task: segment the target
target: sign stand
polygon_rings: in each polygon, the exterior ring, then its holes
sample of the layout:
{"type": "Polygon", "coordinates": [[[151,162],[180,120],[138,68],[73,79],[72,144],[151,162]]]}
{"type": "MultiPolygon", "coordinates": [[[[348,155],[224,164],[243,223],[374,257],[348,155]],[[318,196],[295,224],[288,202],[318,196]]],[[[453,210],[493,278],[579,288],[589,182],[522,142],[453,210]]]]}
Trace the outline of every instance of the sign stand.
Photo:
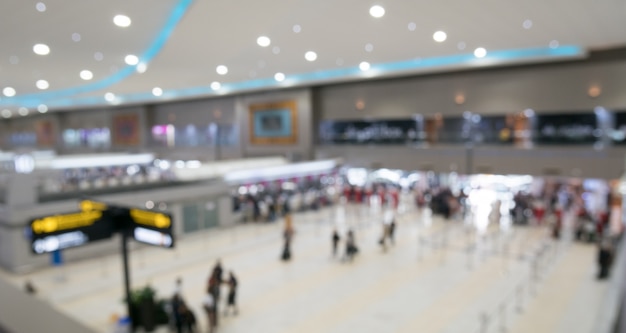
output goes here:
{"type": "Polygon", "coordinates": [[[131,306],[130,278],[129,266],[128,235],[128,230],[126,229],[121,232],[122,257],[124,278],[125,294],[127,309],[128,317],[130,320],[130,332],[134,332],[134,326],[135,320],[132,315],[131,306]]]}

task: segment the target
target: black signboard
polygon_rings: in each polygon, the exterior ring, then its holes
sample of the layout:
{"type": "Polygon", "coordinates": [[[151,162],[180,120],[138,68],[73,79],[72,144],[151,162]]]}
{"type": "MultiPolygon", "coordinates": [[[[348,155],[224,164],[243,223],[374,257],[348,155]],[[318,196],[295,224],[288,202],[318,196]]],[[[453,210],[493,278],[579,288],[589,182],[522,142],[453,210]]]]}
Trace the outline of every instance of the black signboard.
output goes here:
{"type": "Polygon", "coordinates": [[[511,124],[507,123],[507,116],[482,116],[477,125],[474,136],[476,142],[480,143],[499,144],[512,144],[514,141],[514,130],[511,124]]]}
{"type": "Polygon", "coordinates": [[[562,113],[549,115],[545,114],[536,116],[534,133],[533,134],[533,141],[540,144],[593,144],[601,137],[598,128],[598,123],[596,114],[592,112],[590,113],[576,113],[572,114],[562,113]]]}
{"type": "Polygon", "coordinates": [[[462,143],[470,141],[473,131],[473,127],[475,126],[475,122],[472,121],[472,117],[473,116],[469,115],[464,117],[457,117],[443,118],[443,124],[439,130],[438,137],[438,141],[444,143],[462,143]]]}
{"type": "Polygon", "coordinates": [[[611,134],[612,141],[618,144],[626,144],[626,112],[618,112],[614,114],[614,128],[611,134]]]}
{"type": "Polygon", "coordinates": [[[107,212],[97,211],[83,211],[66,214],[55,215],[34,219],[30,222],[31,249],[36,254],[49,253],[68,248],[80,246],[92,242],[111,238],[115,230],[113,222],[107,212]]]}
{"type": "Polygon", "coordinates": [[[373,120],[369,121],[365,120],[351,121],[322,121],[320,125],[320,139],[321,143],[330,144],[399,144],[414,143],[424,141],[425,138],[420,119],[399,119],[397,120],[373,120]]]}

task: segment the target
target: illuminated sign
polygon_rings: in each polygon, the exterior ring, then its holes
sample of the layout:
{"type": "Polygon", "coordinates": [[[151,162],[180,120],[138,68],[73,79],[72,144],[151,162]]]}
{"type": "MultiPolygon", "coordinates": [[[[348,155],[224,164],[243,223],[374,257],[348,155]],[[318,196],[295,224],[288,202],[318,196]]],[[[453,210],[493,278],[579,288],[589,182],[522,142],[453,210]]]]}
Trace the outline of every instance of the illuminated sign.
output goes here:
{"type": "Polygon", "coordinates": [[[44,234],[53,233],[66,230],[75,229],[92,225],[102,217],[102,212],[98,211],[90,211],[86,212],[83,212],[61,215],[50,216],[34,220],[31,224],[31,227],[34,234],[44,234]]]}
{"type": "Polygon", "coordinates": [[[89,242],[89,237],[84,233],[80,231],[71,231],[73,232],[62,233],[62,234],[46,236],[45,238],[35,240],[32,244],[32,248],[35,253],[39,254],[52,252],[72,247],[80,246],[89,242]]]}
{"type": "Polygon", "coordinates": [[[130,215],[133,221],[139,224],[160,229],[165,229],[171,227],[171,218],[165,214],[162,213],[136,209],[130,209],[130,215]]]}
{"type": "Polygon", "coordinates": [[[107,209],[107,205],[103,203],[91,201],[92,200],[84,200],[80,202],[80,208],[83,212],[96,211],[103,211],[107,209]]]}
{"type": "Polygon", "coordinates": [[[139,227],[135,227],[133,234],[134,239],[140,242],[152,245],[164,247],[168,247],[168,248],[173,246],[173,237],[169,234],[150,229],[139,227]]]}

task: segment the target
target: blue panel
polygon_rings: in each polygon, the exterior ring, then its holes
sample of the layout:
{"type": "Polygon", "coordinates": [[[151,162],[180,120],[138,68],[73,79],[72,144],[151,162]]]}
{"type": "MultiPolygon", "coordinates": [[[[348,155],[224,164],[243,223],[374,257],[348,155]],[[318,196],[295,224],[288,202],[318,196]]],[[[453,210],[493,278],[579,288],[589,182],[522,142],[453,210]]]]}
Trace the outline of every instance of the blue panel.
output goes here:
{"type": "Polygon", "coordinates": [[[292,135],[292,127],[291,110],[287,109],[279,109],[273,110],[269,109],[254,112],[253,124],[254,126],[254,135],[257,137],[267,138],[288,137],[292,135]]]}

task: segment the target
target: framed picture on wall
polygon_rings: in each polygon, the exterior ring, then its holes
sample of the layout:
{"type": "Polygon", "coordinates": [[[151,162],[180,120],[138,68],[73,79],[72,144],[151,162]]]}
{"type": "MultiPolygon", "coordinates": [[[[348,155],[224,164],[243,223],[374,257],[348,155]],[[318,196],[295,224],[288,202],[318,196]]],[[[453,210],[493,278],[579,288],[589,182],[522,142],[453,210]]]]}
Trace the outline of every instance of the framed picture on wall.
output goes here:
{"type": "Polygon", "coordinates": [[[115,115],[113,118],[113,143],[116,145],[139,145],[140,141],[139,126],[139,116],[136,114],[123,114],[119,115],[115,115]]]}
{"type": "Polygon", "coordinates": [[[282,144],[294,144],[298,141],[297,105],[295,101],[284,101],[278,102],[259,104],[253,104],[249,106],[250,136],[250,143],[259,145],[282,144]]]}
{"type": "Polygon", "coordinates": [[[35,128],[37,140],[37,145],[43,147],[53,147],[56,143],[56,132],[55,127],[52,121],[48,120],[43,120],[35,122],[35,128]]]}

